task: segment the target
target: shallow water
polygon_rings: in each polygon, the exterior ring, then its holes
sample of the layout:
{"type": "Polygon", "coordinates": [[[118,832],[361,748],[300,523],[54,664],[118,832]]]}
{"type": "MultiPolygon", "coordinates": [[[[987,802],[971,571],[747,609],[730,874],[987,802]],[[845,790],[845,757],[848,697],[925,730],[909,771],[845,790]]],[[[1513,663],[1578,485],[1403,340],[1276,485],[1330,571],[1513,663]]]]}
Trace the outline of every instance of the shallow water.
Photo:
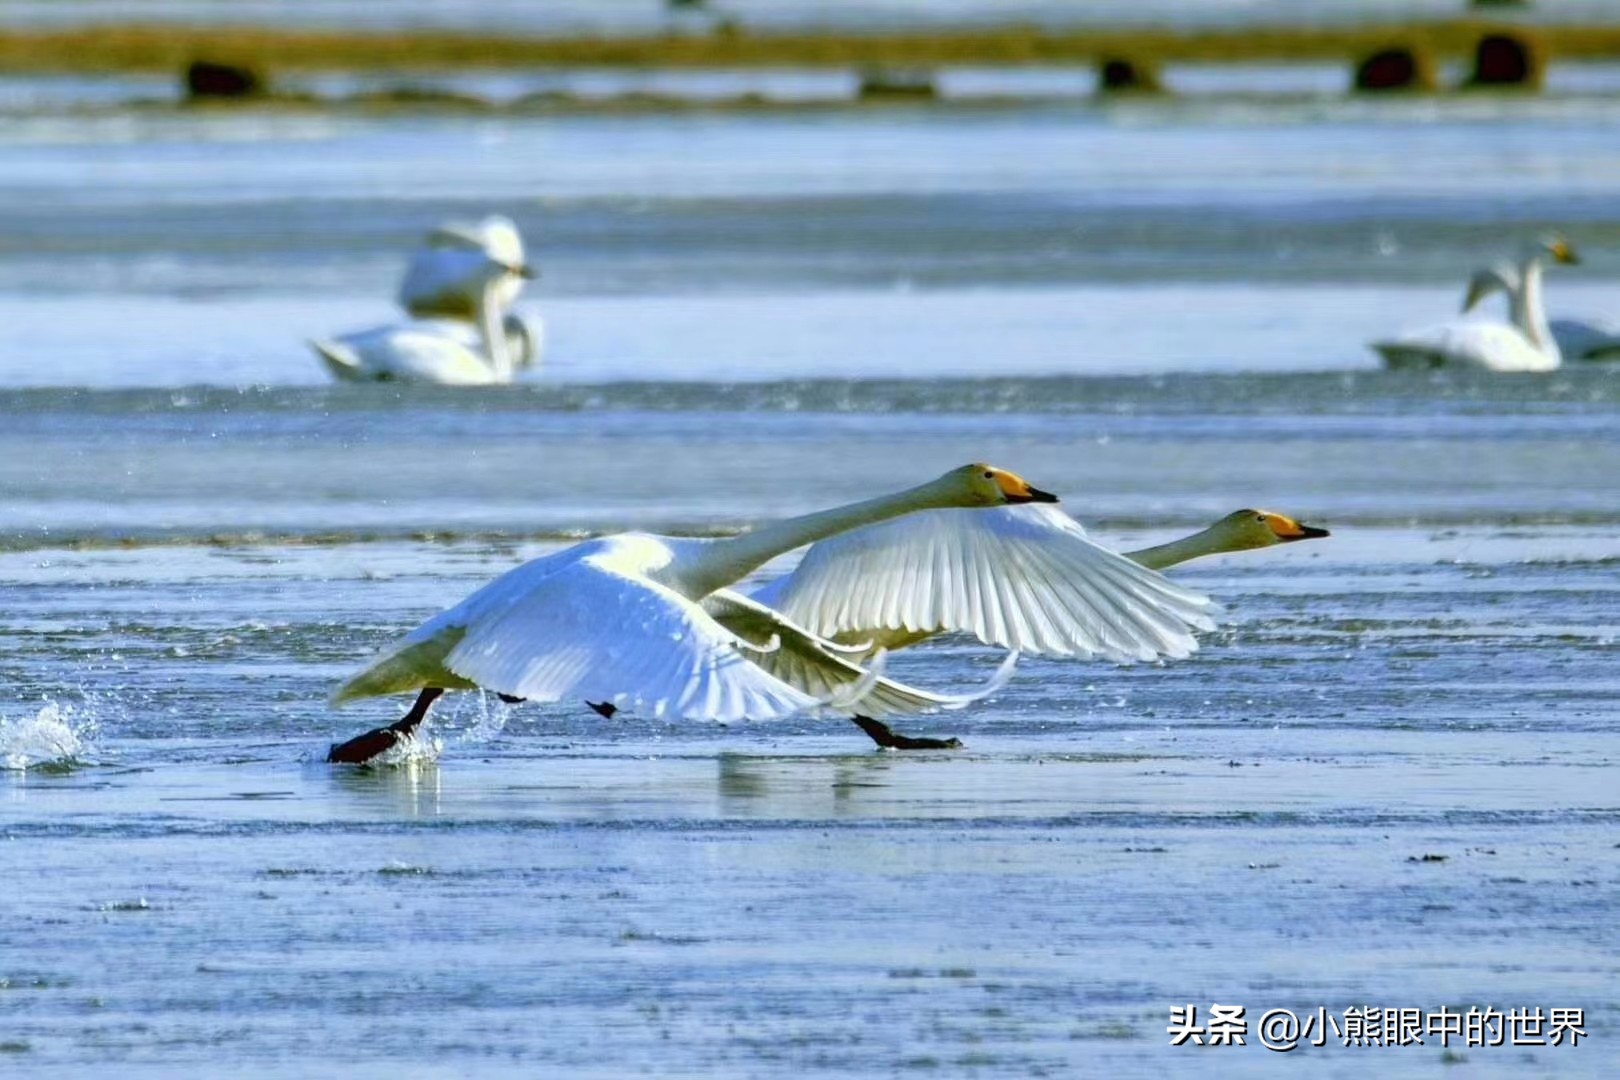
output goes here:
{"type": "MultiPolygon", "coordinates": [[[[1365,341],[1454,311],[1465,272],[1543,226],[1564,227],[1588,258],[1548,280],[1555,313],[1602,314],[1620,293],[1620,169],[1612,104],[1593,96],[1534,101],[1310,102],[549,119],[128,112],[0,118],[0,739],[0,1052],[7,1075],[954,1075],[1273,1075],[1304,1054],[1322,1076],[1608,1076],[1617,1007],[1616,637],[1620,626],[1620,369],[1573,367],[1546,378],[1376,372],[1365,341]],[[1240,506],[1269,506],[1333,528],[1332,539],[1207,561],[1176,572],[1226,604],[1226,621],[1189,661],[1142,669],[1032,661],[991,701],[910,727],[965,739],[963,752],[884,755],[837,719],[715,728],[460,696],[433,721],[434,752],[376,773],[320,765],[326,744],[398,714],[396,701],[330,711],[327,692],[372,651],[512,564],[593,531],[640,527],[712,534],[870,494],[978,458],[1020,469],[1113,545],[1154,544],[1240,506]],[[386,319],[402,249],[440,216],[491,210],[517,216],[547,274],[526,302],[549,320],[551,352],[524,386],[487,391],[324,386],[304,338],[386,319]],[[1584,1007],[1588,1036],[1578,1047],[1322,1048],[1169,1047],[1170,1005],[1274,1007],[1584,1007]]],[[[894,658],[894,673],[930,688],[967,689],[999,659],[956,639],[894,658]]]]}

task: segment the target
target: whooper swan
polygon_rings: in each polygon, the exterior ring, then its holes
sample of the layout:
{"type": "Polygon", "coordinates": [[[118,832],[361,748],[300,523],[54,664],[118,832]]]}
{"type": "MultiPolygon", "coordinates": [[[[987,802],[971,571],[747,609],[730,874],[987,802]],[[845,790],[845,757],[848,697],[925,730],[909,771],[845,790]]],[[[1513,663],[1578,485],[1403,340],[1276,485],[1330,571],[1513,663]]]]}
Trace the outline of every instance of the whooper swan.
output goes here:
{"type": "MultiPolygon", "coordinates": [[[[484,688],[510,698],[546,701],[579,697],[680,719],[765,720],[840,702],[795,686],[750,660],[784,648],[784,636],[776,631],[765,645],[725,626],[698,603],[783,553],[850,530],[886,521],[902,545],[911,521],[919,547],[927,546],[932,510],[982,508],[1058,501],[1010,472],[974,463],[907,491],[788,520],[729,539],[698,539],[631,533],[591,540],[518,566],[427,623],[338,689],[333,701],[418,690],[417,704],[402,721],[332,748],[329,761],[365,761],[413,730],[444,689],[484,688]]],[[[949,573],[974,576],[974,602],[1017,626],[1039,626],[1074,652],[1140,659],[1187,656],[1196,646],[1191,630],[1210,627],[1210,600],[1116,554],[1085,542],[1086,554],[1070,551],[1064,577],[1051,579],[1032,561],[997,567],[988,559],[966,559],[949,573]]],[[[907,582],[870,582],[901,605],[923,604],[932,581],[920,573],[907,582]]],[[[847,695],[851,707],[863,707],[874,688],[857,684],[847,695]]],[[[754,616],[773,620],[778,614],[757,604],[754,616]]]]}
{"type": "MultiPolygon", "coordinates": [[[[1580,260],[1572,247],[1562,238],[1550,235],[1525,246],[1511,272],[1518,285],[1511,292],[1511,323],[1457,320],[1389,340],[1370,344],[1391,369],[1457,366],[1504,372],[1543,372],[1557,369],[1562,363],[1561,352],[1549,329],[1542,301],[1541,279],[1543,263],[1576,264],[1580,260]]],[[[1506,272],[1493,269],[1475,273],[1462,307],[1465,314],[1494,289],[1507,287],[1506,272]]]]}

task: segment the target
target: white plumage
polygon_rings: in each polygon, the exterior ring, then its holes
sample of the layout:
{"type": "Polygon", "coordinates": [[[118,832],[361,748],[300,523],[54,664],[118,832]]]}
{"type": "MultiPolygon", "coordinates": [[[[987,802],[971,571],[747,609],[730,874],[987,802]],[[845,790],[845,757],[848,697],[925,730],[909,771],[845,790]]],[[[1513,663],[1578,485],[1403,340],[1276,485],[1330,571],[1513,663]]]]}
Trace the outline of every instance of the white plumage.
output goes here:
{"type": "MultiPolygon", "coordinates": [[[[603,700],[655,715],[711,720],[768,719],[826,705],[852,712],[891,714],[957,706],[982,695],[954,698],[914,690],[855,663],[849,650],[824,640],[833,631],[886,626],[970,630],[1009,649],[1136,659],[1185,655],[1195,647],[1189,628],[1209,626],[1210,601],[1086,540],[1080,527],[1039,514],[1009,517],[993,507],[1055,499],[1012,474],[976,463],[901,493],[795,518],[726,540],[681,539],[633,533],[593,540],[519,566],[426,623],[337,690],[336,701],[422,688],[481,687],[528,700],[603,700]],[[778,555],[816,541],[784,615],[726,589],[778,555]],[[843,557],[825,539],[852,530],[853,545],[843,557]],[[1064,542],[1042,545],[1055,528],[1064,542]],[[864,597],[861,603],[838,603],[841,595],[864,597]]],[[[990,689],[1010,672],[1009,660],[990,689]]]]}
{"type": "Polygon", "coordinates": [[[848,532],[813,545],[793,573],[756,592],[753,597],[823,637],[897,647],[934,632],[965,631],[985,642],[1026,653],[1133,661],[1185,657],[1198,647],[1190,629],[1211,629],[1216,606],[1209,599],[1088,540],[1081,525],[1053,505],[1035,504],[980,511],[928,510],[848,532]]]}
{"type": "Polygon", "coordinates": [[[1503,372],[1547,372],[1561,367],[1563,356],[1547,322],[1541,295],[1542,266],[1547,261],[1572,265],[1580,260],[1570,245],[1560,237],[1546,236],[1524,247],[1517,262],[1490,267],[1474,273],[1461,308],[1465,314],[1494,291],[1507,291],[1510,303],[1510,322],[1490,322],[1461,319],[1369,344],[1389,368],[1465,367],[1503,372]]]}
{"type": "MultiPolygon", "coordinates": [[[[431,318],[390,325],[310,342],[332,376],[342,381],[388,381],[421,382],[445,385],[491,385],[500,381],[488,357],[479,327],[453,319],[431,318]]],[[[502,321],[507,346],[513,366],[523,368],[533,363],[543,340],[543,327],[538,321],[507,313],[502,321]]]]}

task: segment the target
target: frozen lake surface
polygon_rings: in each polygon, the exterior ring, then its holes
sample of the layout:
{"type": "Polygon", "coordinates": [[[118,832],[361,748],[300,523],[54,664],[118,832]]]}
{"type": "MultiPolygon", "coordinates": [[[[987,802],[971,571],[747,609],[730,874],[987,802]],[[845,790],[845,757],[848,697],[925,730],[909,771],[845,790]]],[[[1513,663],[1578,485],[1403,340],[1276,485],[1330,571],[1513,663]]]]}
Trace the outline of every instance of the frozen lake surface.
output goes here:
{"type": "MultiPolygon", "coordinates": [[[[1376,372],[1366,340],[1453,314],[1468,271],[1545,227],[1567,231],[1587,261],[1548,278],[1554,313],[1605,316],[1620,302],[1620,133],[1610,101],[1560,96],[1538,101],[1269,102],[549,118],[128,111],[0,116],[0,878],[0,1057],[9,1076],[1230,1076],[1312,1075],[1609,1077],[1620,1027],[1616,732],[1620,717],[1620,371],[1594,366],[1523,378],[1376,372]],[[1333,528],[1332,539],[1192,564],[1175,573],[1226,604],[1225,623],[1191,660],[1147,669],[1031,661],[991,702],[910,726],[964,739],[962,752],[880,754],[842,720],[710,728],[461,696],[434,721],[438,759],[371,773],[320,764],[326,745],[398,714],[401,702],[328,709],[330,688],[378,647],[509,566],[590,532],[638,527],[711,534],[900,487],[977,458],[1023,471],[1108,542],[1135,548],[1257,504],[1333,528]],[[441,217],[494,211],[517,217],[545,274],[524,302],[549,320],[550,355],[524,386],[492,391],[325,386],[304,338],[387,320],[404,250],[441,217]],[[1580,1046],[1301,1048],[1169,1046],[1170,1006],[1271,1008],[1585,1009],[1580,1046]]],[[[894,671],[927,687],[964,688],[986,677],[999,657],[950,639],[895,658],[894,671]]]]}

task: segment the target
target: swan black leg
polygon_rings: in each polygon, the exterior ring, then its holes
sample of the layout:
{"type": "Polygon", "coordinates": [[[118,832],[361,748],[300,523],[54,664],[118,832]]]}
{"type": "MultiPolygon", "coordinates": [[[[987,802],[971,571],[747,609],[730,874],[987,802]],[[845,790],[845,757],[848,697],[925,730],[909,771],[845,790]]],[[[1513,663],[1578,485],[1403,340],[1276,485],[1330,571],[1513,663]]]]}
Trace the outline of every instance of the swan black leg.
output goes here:
{"type": "Polygon", "coordinates": [[[605,719],[611,719],[619,709],[610,702],[595,703],[587,701],[586,704],[599,715],[605,719]]]}
{"type": "Polygon", "coordinates": [[[959,739],[953,737],[942,739],[919,737],[912,737],[897,733],[886,725],[871,718],[857,715],[851,718],[880,748],[902,750],[931,749],[958,749],[963,745],[959,739]]]}
{"type": "Polygon", "coordinates": [[[401,739],[409,737],[426,717],[432,705],[445,691],[440,688],[429,687],[422,690],[409,712],[400,720],[389,726],[374,729],[343,743],[332,745],[326,758],[327,763],[365,764],[399,743],[401,739]]]}

